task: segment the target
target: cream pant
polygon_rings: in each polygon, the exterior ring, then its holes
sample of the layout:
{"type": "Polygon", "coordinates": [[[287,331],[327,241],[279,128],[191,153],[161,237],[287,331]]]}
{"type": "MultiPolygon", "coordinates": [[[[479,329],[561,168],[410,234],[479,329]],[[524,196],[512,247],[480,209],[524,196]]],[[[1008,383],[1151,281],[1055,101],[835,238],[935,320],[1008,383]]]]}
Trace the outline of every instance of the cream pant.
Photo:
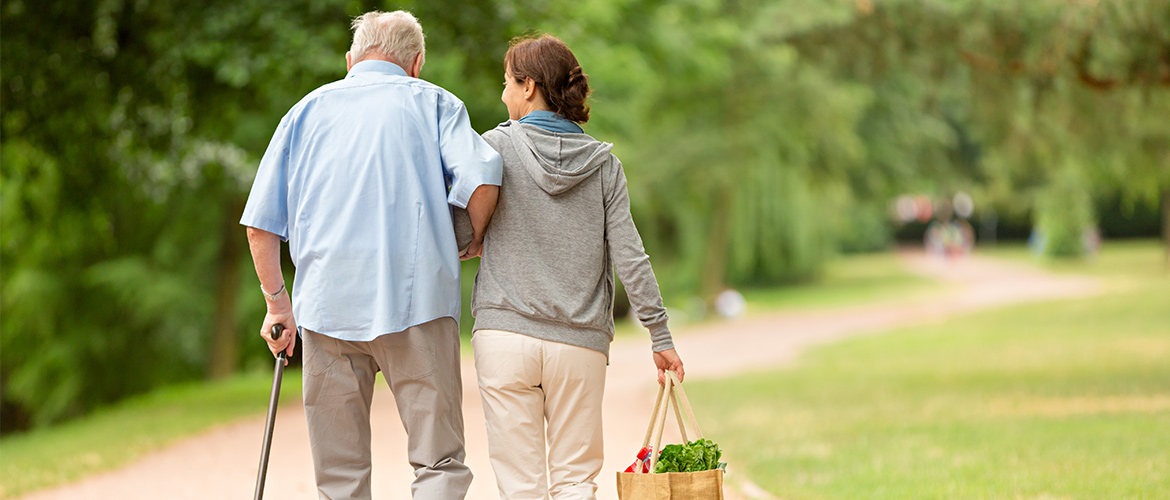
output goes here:
{"type": "Polygon", "coordinates": [[[394,394],[400,417],[408,436],[407,456],[416,476],[411,488],[415,500],[451,500],[464,498],[473,476],[463,461],[465,457],[458,328],[455,321],[448,317],[415,326],[401,332],[383,335],[370,342],[342,341],[307,330],[303,334],[304,401],[319,499],[369,499],[371,495],[371,445],[370,410],[376,374],[380,371],[394,394]]]}
{"type": "Polygon", "coordinates": [[[520,334],[495,330],[478,330],[472,339],[478,383],[485,413],[490,457],[502,500],[594,500],[597,486],[594,480],[601,470],[603,461],[602,406],[607,360],[604,354],[590,349],[538,339],[520,334]]]}

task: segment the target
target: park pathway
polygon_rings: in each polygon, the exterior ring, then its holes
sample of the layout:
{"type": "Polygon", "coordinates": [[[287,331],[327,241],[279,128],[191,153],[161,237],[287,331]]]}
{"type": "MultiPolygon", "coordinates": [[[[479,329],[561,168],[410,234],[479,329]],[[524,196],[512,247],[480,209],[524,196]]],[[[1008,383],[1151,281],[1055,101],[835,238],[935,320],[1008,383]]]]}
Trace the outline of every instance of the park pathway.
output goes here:
{"type": "MultiPolygon", "coordinates": [[[[705,323],[676,333],[676,344],[686,364],[687,380],[710,379],[785,365],[807,347],[853,336],[878,334],[897,327],[925,323],[960,314],[1010,304],[1090,295],[1097,287],[1090,278],[1051,275],[1026,264],[976,256],[952,262],[933,259],[918,252],[902,252],[907,265],[917,273],[941,280],[945,285],[936,293],[857,306],[748,315],[740,320],[705,323]]],[[[187,439],[122,468],[23,497],[27,500],[244,499],[252,495],[264,418],[259,414],[187,439]]],[[[626,466],[641,443],[656,388],[647,338],[622,338],[613,345],[605,395],[606,464],[599,479],[598,499],[616,500],[614,472],[626,466]]],[[[267,499],[316,499],[306,425],[299,399],[287,394],[278,415],[266,492],[267,499]]],[[[379,386],[373,402],[373,488],[377,499],[408,500],[412,474],[405,458],[405,435],[399,422],[391,392],[379,386]]],[[[468,356],[463,365],[467,461],[476,476],[467,500],[487,500],[499,498],[487,456],[485,430],[473,365],[468,356]]],[[[728,480],[729,500],[758,500],[769,498],[746,479],[735,474],[734,457],[728,457],[733,465],[728,480]]],[[[664,440],[679,440],[671,425],[664,440]]]]}

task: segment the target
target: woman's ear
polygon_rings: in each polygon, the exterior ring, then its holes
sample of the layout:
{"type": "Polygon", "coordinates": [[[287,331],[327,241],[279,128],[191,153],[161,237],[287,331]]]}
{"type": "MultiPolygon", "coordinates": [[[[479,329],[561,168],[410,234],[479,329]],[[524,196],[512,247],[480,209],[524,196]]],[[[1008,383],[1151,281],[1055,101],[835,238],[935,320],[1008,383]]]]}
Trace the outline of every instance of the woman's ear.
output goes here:
{"type": "Polygon", "coordinates": [[[531,100],[537,95],[536,82],[531,78],[526,78],[524,84],[524,96],[526,100],[531,100]]]}

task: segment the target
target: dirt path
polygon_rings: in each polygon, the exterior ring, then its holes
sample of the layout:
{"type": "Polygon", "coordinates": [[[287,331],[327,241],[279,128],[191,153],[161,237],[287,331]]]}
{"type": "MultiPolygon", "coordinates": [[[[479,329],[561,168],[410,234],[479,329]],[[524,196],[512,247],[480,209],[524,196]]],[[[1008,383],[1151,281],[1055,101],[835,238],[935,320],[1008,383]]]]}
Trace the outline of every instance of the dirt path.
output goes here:
{"type": "MultiPolygon", "coordinates": [[[[676,341],[687,365],[688,380],[720,377],[789,363],[803,348],[852,336],[881,333],[892,328],[938,320],[950,316],[1007,304],[1092,294],[1097,285],[1087,278],[1053,276],[1022,264],[977,257],[953,263],[934,260],[915,252],[902,255],[915,272],[942,280],[951,286],[936,294],[911,301],[809,311],[757,315],[735,321],[706,324],[677,333],[676,341]]],[[[264,415],[230,424],[185,440],[120,469],[57,488],[22,497],[27,500],[70,499],[192,499],[249,498],[253,491],[264,415]]],[[[655,394],[654,373],[646,338],[620,340],[613,346],[606,388],[605,411],[606,466],[599,480],[599,499],[616,499],[614,472],[625,467],[641,442],[655,394]]],[[[305,419],[299,400],[287,395],[278,416],[265,496],[275,499],[314,499],[315,495],[305,419]]],[[[373,489],[378,499],[408,500],[412,474],[405,458],[405,439],[390,392],[380,386],[373,403],[374,467],[373,489]]],[[[499,498],[487,456],[484,423],[472,364],[467,360],[463,368],[468,463],[476,476],[467,500],[486,500],[499,498]]],[[[732,473],[728,478],[730,499],[767,498],[732,473]]],[[[678,440],[670,426],[665,439],[678,440]]]]}

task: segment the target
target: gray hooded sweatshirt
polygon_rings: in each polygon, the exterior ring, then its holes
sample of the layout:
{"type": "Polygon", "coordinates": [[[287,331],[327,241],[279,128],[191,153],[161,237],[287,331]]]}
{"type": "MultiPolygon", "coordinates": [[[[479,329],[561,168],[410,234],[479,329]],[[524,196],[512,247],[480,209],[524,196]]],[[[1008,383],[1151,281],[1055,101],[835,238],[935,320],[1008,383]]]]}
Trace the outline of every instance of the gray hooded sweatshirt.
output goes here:
{"type": "Polygon", "coordinates": [[[472,301],[475,329],[503,330],[608,353],[613,337],[614,268],[624,284],[633,309],[642,324],[650,330],[653,352],[674,348],[654,271],[630,214],[626,180],[620,161],[611,154],[612,144],[600,142],[586,134],[550,132],[539,127],[508,120],[482,136],[503,157],[504,171],[498,204],[487,231],[472,301]]]}

